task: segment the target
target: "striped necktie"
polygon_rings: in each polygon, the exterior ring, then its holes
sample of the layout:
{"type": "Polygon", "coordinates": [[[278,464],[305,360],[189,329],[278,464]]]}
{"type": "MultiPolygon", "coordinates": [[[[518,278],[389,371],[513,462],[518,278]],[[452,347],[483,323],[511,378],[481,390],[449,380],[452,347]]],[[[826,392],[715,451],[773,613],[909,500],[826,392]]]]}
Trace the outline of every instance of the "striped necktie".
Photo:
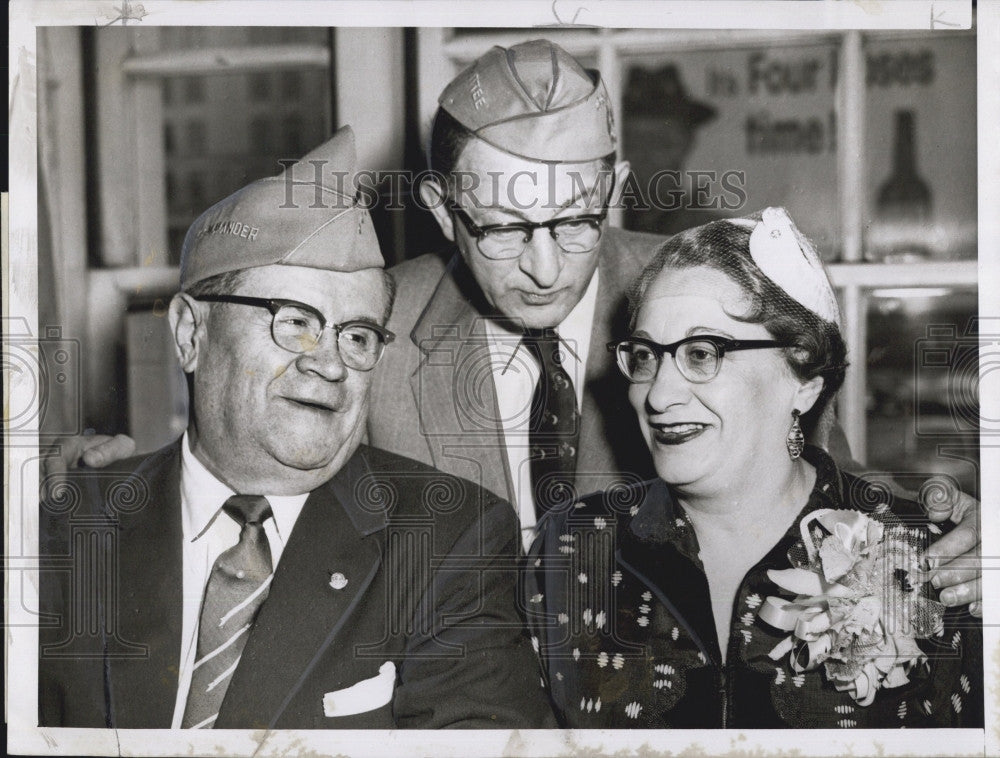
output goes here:
{"type": "Polygon", "coordinates": [[[271,553],[262,523],[272,516],[270,505],[264,496],[238,495],[229,498],[223,506],[224,512],[242,526],[238,543],[221,554],[213,566],[206,588],[199,624],[196,660],[181,728],[209,728],[213,726],[233,673],[237,666],[258,609],[267,597],[272,571],[271,553]]]}
{"type": "Polygon", "coordinates": [[[568,352],[560,346],[559,337],[553,329],[538,330],[527,329],[523,338],[523,344],[539,363],[541,371],[531,402],[529,435],[531,459],[530,469],[535,510],[538,518],[551,508],[567,503],[574,499],[579,423],[576,394],[572,380],[562,365],[568,352]]]}

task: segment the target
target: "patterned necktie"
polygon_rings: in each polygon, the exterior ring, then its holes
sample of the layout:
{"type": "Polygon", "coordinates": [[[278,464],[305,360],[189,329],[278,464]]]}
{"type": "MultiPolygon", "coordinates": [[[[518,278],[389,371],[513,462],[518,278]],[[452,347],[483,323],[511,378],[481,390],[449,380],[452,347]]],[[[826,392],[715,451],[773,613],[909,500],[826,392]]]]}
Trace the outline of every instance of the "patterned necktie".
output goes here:
{"type": "Polygon", "coordinates": [[[568,353],[561,346],[557,335],[553,329],[538,330],[527,329],[522,342],[540,364],[541,374],[532,397],[529,430],[532,489],[536,515],[539,519],[548,510],[573,498],[579,428],[576,395],[572,380],[562,365],[568,353]]]}
{"type": "Polygon", "coordinates": [[[264,496],[238,495],[228,498],[222,509],[241,526],[238,544],[221,553],[213,566],[206,588],[199,625],[196,660],[181,728],[210,728],[214,724],[232,675],[238,664],[257,611],[267,596],[272,572],[271,553],[262,523],[272,516],[270,505],[264,496]]]}

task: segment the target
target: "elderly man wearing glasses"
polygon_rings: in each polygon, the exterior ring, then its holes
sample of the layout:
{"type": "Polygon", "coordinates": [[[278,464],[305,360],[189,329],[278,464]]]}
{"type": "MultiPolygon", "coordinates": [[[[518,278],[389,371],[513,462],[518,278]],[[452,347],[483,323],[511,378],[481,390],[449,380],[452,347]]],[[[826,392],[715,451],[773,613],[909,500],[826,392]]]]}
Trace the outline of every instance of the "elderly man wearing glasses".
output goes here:
{"type": "Polygon", "coordinates": [[[337,175],[354,174],[354,135],[347,128],[277,177],[257,181],[205,211],[188,232],[182,256],[181,290],[169,304],[170,327],[191,394],[190,424],[182,438],[152,455],[118,462],[114,471],[78,471],[41,506],[41,555],[72,571],[42,571],[41,610],[57,623],[40,629],[39,716],[42,726],[129,728],[248,728],[546,727],[554,724],[538,682],[537,666],[515,603],[518,532],[510,506],[473,484],[391,453],[362,445],[373,370],[393,336],[385,327],[394,293],[367,211],[353,197],[335,191],[337,175]]]}
{"type": "Polygon", "coordinates": [[[430,162],[434,177],[421,185],[421,198],[454,248],[446,256],[426,255],[394,268],[401,289],[389,326],[400,335],[400,346],[378,371],[372,389],[378,411],[370,419],[371,440],[480,483],[516,505],[526,546],[541,515],[554,505],[578,495],[643,476],[652,470],[639,430],[629,412],[603,344],[618,334],[615,324],[626,286],[640,271],[662,238],[608,227],[607,215],[630,168],[617,158],[611,102],[602,79],[548,40],[535,40],[504,49],[492,48],[464,71],[441,94],[431,133],[430,162]]]}

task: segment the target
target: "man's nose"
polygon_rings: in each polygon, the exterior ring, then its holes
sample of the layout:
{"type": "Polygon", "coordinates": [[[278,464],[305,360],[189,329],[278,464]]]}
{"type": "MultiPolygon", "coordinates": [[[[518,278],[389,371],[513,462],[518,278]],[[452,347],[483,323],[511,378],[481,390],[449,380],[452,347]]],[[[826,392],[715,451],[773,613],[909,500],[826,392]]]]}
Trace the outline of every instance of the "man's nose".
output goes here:
{"type": "Polygon", "coordinates": [[[346,380],[349,370],[342,358],[339,346],[339,335],[334,329],[324,329],[317,343],[310,349],[300,355],[296,361],[297,368],[304,373],[313,373],[328,381],[334,382],[346,380]]]}
{"type": "Polygon", "coordinates": [[[522,271],[530,277],[539,288],[550,288],[555,285],[565,263],[561,250],[547,228],[534,229],[533,237],[527,244],[519,259],[519,265],[522,271]]]}

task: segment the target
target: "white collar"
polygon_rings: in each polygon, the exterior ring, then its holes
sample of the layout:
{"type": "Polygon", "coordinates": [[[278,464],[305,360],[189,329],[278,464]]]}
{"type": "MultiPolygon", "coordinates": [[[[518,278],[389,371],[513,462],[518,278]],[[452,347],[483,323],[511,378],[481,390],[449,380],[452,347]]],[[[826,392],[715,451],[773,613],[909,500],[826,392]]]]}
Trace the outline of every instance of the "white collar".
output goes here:
{"type": "MultiPolygon", "coordinates": [[[[193,541],[203,534],[228,498],[237,493],[208,470],[189,448],[190,436],[185,432],[181,440],[182,464],[181,475],[183,532],[185,541],[193,541]]],[[[263,493],[271,505],[275,527],[282,540],[286,542],[309,494],[281,496],[263,493]]]]}
{"type": "Polygon", "coordinates": [[[589,349],[598,289],[599,276],[596,267],[583,296],[557,328],[561,341],[570,349],[577,354],[582,364],[586,365],[589,349]]]}

